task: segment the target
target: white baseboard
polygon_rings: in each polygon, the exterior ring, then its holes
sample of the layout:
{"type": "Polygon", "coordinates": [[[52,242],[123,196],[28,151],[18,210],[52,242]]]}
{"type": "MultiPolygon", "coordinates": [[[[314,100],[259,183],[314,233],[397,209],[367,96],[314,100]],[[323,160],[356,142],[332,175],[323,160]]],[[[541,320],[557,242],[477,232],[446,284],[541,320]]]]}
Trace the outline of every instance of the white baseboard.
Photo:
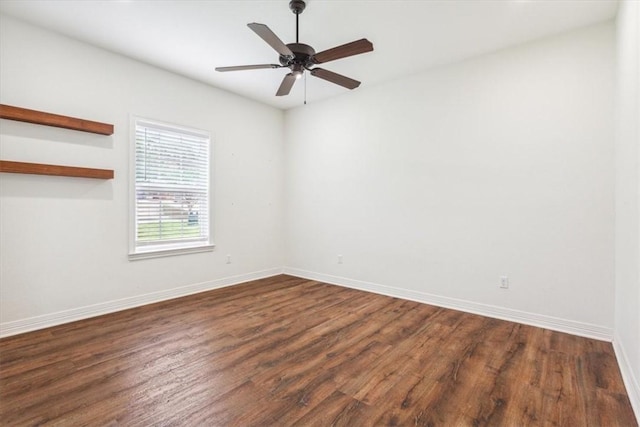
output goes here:
{"type": "Polygon", "coordinates": [[[414,301],[504,320],[525,324],[594,339],[611,342],[613,338],[613,330],[606,327],[533,313],[485,304],[410,290],[324,274],[289,267],[285,267],[283,273],[304,278],[375,293],[414,301]]]}
{"type": "Polygon", "coordinates": [[[300,277],[375,293],[419,302],[481,315],[530,325],[606,341],[613,341],[613,331],[605,327],[522,311],[399,288],[287,267],[271,269],[213,280],[157,292],[72,309],[10,322],[0,323],[0,337],[5,337],[123,310],[201,292],[234,285],[244,282],[273,276],[284,273],[300,277]]]}
{"type": "Polygon", "coordinates": [[[631,364],[620,338],[618,334],[614,334],[613,346],[621,373],[631,405],[638,421],[640,424],[640,383],[634,374],[631,364]]]}
{"type": "Polygon", "coordinates": [[[265,270],[193,284],[176,288],[126,298],[72,309],[44,315],[8,322],[0,323],[0,337],[5,337],[84,319],[136,307],[219,288],[230,286],[244,282],[255,280],[282,274],[281,267],[265,270]]]}

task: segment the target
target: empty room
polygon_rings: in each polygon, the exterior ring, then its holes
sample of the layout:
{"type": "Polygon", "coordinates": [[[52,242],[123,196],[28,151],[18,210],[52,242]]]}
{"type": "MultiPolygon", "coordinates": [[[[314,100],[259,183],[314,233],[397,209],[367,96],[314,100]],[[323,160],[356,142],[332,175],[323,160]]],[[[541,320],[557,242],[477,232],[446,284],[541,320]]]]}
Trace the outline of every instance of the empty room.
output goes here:
{"type": "Polygon", "coordinates": [[[640,409],[640,1],[632,0],[328,0],[142,1],[0,0],[0,426],[19,426],[638,426],[640,409]]]}

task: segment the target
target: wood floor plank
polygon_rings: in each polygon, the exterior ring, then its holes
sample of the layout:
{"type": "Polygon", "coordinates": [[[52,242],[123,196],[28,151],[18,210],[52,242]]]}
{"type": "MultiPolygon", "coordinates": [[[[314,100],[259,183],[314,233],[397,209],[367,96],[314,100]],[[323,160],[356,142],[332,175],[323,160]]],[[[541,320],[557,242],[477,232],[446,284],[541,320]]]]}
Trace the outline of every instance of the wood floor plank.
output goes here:
{"type": "Polygon", "coordinates": [[[367,425],[366,420],[366,412],[368,408],[361,402],[338,391],[335,391],[324,401],[310,411],[304,416],[291,425],[301,427],[343,426],[348,427],[352,426],[367,425]]]}
{"type": "Polygon", "coordinates": [[[192,426],[509,426],[637,426],[610,343],[575,336],[293,277],[281,275],[85,320],[0,340],[0,426],[81,425],[138,426],[161,425],[192,426]]]}

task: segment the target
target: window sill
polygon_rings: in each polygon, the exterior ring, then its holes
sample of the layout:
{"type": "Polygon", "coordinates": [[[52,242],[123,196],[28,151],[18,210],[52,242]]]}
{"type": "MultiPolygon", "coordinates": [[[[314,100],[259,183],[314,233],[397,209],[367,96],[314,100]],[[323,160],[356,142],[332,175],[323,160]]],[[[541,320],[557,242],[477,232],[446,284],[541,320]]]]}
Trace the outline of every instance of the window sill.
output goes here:
{"type": "Polygon", "coordinates": [[[129,261],[141,260],[142,259],[156,258],[181,255],[193,253],[208,252],[213,251],[216,246],[212,244],[203,245],[195,247],[169,248],[159,249],[157,248],[131,253],[128,256],[129,261]]]}

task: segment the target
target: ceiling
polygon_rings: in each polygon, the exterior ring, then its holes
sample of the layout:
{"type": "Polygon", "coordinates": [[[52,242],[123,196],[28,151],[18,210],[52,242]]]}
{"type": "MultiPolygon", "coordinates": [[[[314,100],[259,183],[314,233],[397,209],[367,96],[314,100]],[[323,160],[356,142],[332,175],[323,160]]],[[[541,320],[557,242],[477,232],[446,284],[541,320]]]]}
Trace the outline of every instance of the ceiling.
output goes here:
{"type": "MultiPolygon", "coordinates": [[[[288,69],[271,69],[220,73],[213,71],[216,66],[277,63],[278,55],[245,24],[255,22],[266,24],[286,43],[295,42],[295,15],[288,9],[288,0],[179,1],[123,0],[98,1],[22,0],[1,0],[0,12],[51,30],[285,110],[302,104],[304,99],[304,80],[298,81],[288,97],[275,97],[275,93],[288,69]]],[[[321,65],[322,67],[362,81],[362,88],[401,78],[435,66],[460,60],[557,33],[611,19],[617,12],[617,0],[443,0],[403,0],[309,0],[305,11],[300,17],[300,42],[308,44],[320,51],[364,37],[374,43],[375,51],[321,65]]],[[[348,90],[315,77],[307,76],[306,96],[309,103],[348,93],[348,90]]]]}

